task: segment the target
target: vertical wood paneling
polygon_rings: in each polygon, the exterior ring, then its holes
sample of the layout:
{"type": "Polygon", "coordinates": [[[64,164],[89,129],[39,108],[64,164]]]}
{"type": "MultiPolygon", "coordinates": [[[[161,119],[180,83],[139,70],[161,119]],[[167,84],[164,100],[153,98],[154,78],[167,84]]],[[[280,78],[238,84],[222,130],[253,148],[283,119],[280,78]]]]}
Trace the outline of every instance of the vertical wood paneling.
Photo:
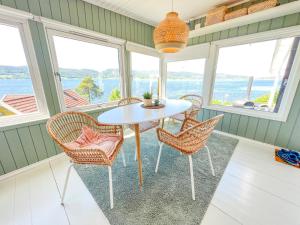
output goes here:
{"type": "Polygon", "coordinates": [[[16,8],[21,10],[29,12],[29,9],[28,2],[23,0],[15,0],[16,6],[16,8]]]}
{"type": "MultiPolygon", "coordinates": [[[[223,117],[219,122],[216,127],[216,129],[221,131],[222,129],[223,117]]],[[[223,112],[217,111],[216,112],[217,115],[224,114],[223,112]]]]}
{"type": "Polygon", "coordinates": [[[224,116],[222,124],[222,131],[227,132],[229,132],[230,124],[232,115],[229,113],[224,113],[224,116]]]}
{"type": "Polygon", "coordinates": [[[94,5],[92,5],[92,17],[94,29],[95,31],[100,32],[100,27],[99,14],[98,7],[97,7],[94,5]]]}
{"type": "Polygon", "coordinates": [[[105,16],[104,10],[103,8],[99,8],[98,11],[99,11],[98,13],[99,17],[100,27],[99,29],[101,33],[106,33],[105,16]]]}
{"type": "Polygon", "coordinates": [[[79,24],[79,20],[77,8],[77,1],[75,0],[68,0],[69,9],[70,13],[70,23],[75,26],[78,26],[79,24]]]}
{"type": "Polygon", "coordinates": [[[254,139],[258,123],[258,119],[253,117],[250,117],[249,119],[248,126],[246,132],[246,137],[252,139],[254,139]]]}
{"type": "Polygon", "coordinates": [[[40,3],[41,13],[42,16],[48,18],[52,18],[52,14],[50,4],[50,0],[39,0],[40,3]]]}
{"type": "Polygon", "coordinates": [[[75,1],[77,2],[77,10],[79,21],[79,26],[83,28],[86,28],[87,24],[86,26],[86,18],[85,11],[84,2],[80,0],[75,1]]]}
{"type": "Polygon", "coordinates": [[[85,28],[92,30],[94,29],[92,14],[92,5],[86,2],[85,1],[84,6],[86,19],[86,23],[87,27],[85,28]]]}
{"type": "Polygon", "coordinates": [[[263,119],[259,119],[258,125],[256,130],[255,139],[256,140],[263,142],[264,142],[266,134],[266,132],[268,128],[269,124],[269,120],[263,119]]]}
{"type": "Polygon", "coordinates": [[[61,12],[62,22],[70,24],[71,22],[70,13],[68,0],[60,0],[60,4],[61,12]]]}
{"type": "Polygon", "coordinates": [[[20,140],[18,135],[17,130],[13,129],[14,130],[5,131],[4,134],[5,137],[8,145],[9,147],[17,167],[17,168],[21,168],[29,164],[27,160],[20,140]]]}
{"type": "Polygon", "coordinates": [[[232,115],[229,128],[229,133],[236,134],[237,134],[238,126],[239,125],[240,115],[236,114],[232,114],[232,115]]]}
{"type": "Polygon", "coordinates": [[[53,156],[57,154],[54,143],[48,134],[47,130],[46,129],[46,124],[39,124],[40,128],[43,139],[47,153],[48,157],[53,156]]]}
{"type": "Polygon", "coordinates": [[[50,5],[52,18],[59,21],[62,21],[61,10],[60,4],[59,0],[50,0],[50,5]]]}
{"type": "MultiPolygon", "coordinates": [[[[279,133],[276,140],[275,144],[282,147],[286,147],[288,143],[289,139],[292,134],[293,128],[299,115],[300,111],[300,101],[295,98],[292,105],[287,121],[281,125],[279,133]]],[[[300,96],[300,87],[299,85],[296,94],[296,96],[300,96]]]]}
{"type": "Polygon", "coordinates": [[[40,15],[38,16],[42,15],[41,12],[39,0],[28,0],[28,3],[30,12],[36,15],[40,15]]]}
{"type": "Polygon", "coordinates": [[[1,0],[3,5],[14,8],[16,8],[16,5],[15,0],[1,0]]]}
{"type": "Polygon", "coordinates": [[[29,164],[30,164],[34,163],[38,161],[38,159],[34,145],[31,137],[30,132],[28,127],[23,127],[18,129],[18,133],[24,150],[25,154],[29,164]]]}
{"type": "Polygon", "coordinates": [[[111,35],[116,37],[117,35],[117,28],[116,17],[116,13],[112,12],[110,14],[110,22],[109,26],[111,27],[111,35]]]}
{"type": "Polygon", "coordinates": [[[279,129],[280,131],[281,122],[275,121],[270,121],[269,125],[268,126],[264,141],[267,143],[271,144],[275,144],[276,139],[278,135],[279,129]]]}
{"type": "Polygon", "coordinates": [[[249,120],[249,117],[247,116],[241,115],[240,118],[237,131],[237,135],[245,137],[246,136],[246,132],[249,120]]]}
{"type": "Polygon", "coordinates": [[[110,35],[112,34],[112,29],[110,21],[110,11],[105,9],[104,9],[105,25],[105,29],[107,34],[110,35]]]}
{"type": "Polygon", "coordinates": [[[47,154],[45,144],[43,140],[42,133],[41,135],[41,130],[39,125],[34,125],[29,127],[30,133],[33,140],[37,155],[39,160],[42,160],[47,158],[48,157],[47,154]]]}
{"type": "Polygon", "coordinates": [[[12,154],[11,152],[8,144],[4,134],[3,132],[0,132],[0,138],[1,148],[0,155],[1,163],[3,167],[5,173],[7,173],[17,169],[17,167],[12,154]]]}

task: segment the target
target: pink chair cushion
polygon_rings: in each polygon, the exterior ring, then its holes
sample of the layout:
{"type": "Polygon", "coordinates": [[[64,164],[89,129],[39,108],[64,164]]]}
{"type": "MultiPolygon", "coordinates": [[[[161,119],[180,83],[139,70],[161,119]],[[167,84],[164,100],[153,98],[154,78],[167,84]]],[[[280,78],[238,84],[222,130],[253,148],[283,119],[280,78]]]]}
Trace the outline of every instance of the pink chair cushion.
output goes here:
{"type": "Polygon", "coordinates": [[[96,150],[98,149],[103,151],[109,159],[113,155],[115,148],[121,139],[121,137],[117,135],[107,134],[101,134],[86,126],[83,126],[81,135],[74,141],[64,144],[69,148],[74,150],[77,149],[92,149],[96,150]]]}

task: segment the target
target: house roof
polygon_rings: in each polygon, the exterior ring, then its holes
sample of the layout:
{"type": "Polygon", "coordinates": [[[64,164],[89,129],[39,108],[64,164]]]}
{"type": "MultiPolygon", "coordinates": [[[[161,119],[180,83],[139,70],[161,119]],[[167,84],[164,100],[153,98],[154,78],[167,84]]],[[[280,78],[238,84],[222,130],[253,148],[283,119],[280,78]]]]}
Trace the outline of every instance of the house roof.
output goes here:
{"type": "MultiPolygon", "coordinates": [[[[16,111],[20,113],[29,113],[36,112],[37,110],[37,106],[35,97],[32,95],[6,95],[2,98],[1,102],[5,103],[7,105],[12,108],[16,111]]],[[[88,101],[72,90],[68,89],[64,91],[64,97],[65,103],[67,108],[71,108],[76,106],[80,106],[87,105],[88,101]]]]}

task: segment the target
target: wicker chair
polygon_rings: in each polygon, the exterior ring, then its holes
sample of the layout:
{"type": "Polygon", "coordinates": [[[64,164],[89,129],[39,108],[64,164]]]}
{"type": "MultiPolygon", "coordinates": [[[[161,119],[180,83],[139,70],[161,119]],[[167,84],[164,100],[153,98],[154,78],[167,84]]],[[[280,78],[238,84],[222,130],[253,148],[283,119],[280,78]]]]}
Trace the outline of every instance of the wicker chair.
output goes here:
{"type": "Polygon", "coordinates": [[[192,194],[192,199],[195,200],[194,179],[193,173],[192,154],[197,152],[203,148],[206,148],[208,155],[209,162],[210,166],[213,176],[215,176],[215,174],[210,154],[209,149],[206,144],[210,135],[219,121],[224,115],[219,115],[215,117],[206,121],[202,122],[197,121],[191,118],[186,118],[184,121],[178,134],[172,134],[167,131],[157,127],[157,135],[160,142],[160,147],[156,165],[155,172],[157,174],[160,159],[162,150],[163,144],[166,144],[186,155],[188,155],[190,167],[191,182],[192,194]]]}
{"type": "MultiPolygon", "coordinates": [[[[159,121],[150,121],[148,122],[143,122],[139,124],[140,129],[140,133],[146,132],[147,131],[160,125],[159,121]]],[[[138,103],[142,102],[142,100],[138,98],[134,97],[131,97],[122,99],[118,102],[118,106],[122,106],[130,104],[138,103]]],[[[133,131],[135,130],[134,125],[129,125],[129,128],[133,131]]],[[[135,152],[135,160],[137,159],[136,150],[135,152]]]]}
{"type": "Polygon", "coordinates": [[[197,119],[197,116],[199,112],[202,107],[203,99],[201,96],[193,94],[188,94],[190,95],[185,95],[181,97],[180,98],[180,99],[187,100],[191,102],[192,102],[192,108],[187,111],[183,113],[178,114],[171,117],[174,120],[183,121],[188,117],[195,119],[197,119]]]}
{"type": "MultiPolygon", "coordinates": [[[[113,209],[113,197],[112,176],[111,167],[118,153],[121,149],[123,142],[123,131],[121,126],[110,125],[106,125],[98,123],[95,119],[88,115],[84,113],[78,112],[65,112],[56,115],[49,119],[46,126],[49,134],[65,153],[69,156],[71,163],[68,169],[64,187],[61,202],[62,206],[63,204],[65,195],[68,183],[70,172],[74,164],[85,164],[104,165],[108,166],[109,179],[110,197],[110,205],[113,209]],[[104,150],[96,149],[90,149],[78,147],[78,149],[70,148],[68,144],[76,140],[81,135],[83,126],[86,126],[90,128],[94,131],[100,134],[110,135],[114,135],[118,140],[112,145],[112,149],[108,152],[104,150]]],[[[123,162],[124,166],[126,166],[123,150],[122,152],[123,162]]]]}

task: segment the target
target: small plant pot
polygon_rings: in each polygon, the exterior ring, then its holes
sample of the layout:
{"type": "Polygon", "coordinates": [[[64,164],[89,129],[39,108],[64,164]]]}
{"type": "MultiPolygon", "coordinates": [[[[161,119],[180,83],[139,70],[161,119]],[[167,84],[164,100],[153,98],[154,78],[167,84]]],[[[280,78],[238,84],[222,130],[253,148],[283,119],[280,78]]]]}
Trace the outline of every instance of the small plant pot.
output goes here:
{"type": "Polygon", "coordinates": [[[144,106],[149,107],[147,106],[152,106],[152,99],[144,99],[143,102],[144,102],[144,106]]]}

